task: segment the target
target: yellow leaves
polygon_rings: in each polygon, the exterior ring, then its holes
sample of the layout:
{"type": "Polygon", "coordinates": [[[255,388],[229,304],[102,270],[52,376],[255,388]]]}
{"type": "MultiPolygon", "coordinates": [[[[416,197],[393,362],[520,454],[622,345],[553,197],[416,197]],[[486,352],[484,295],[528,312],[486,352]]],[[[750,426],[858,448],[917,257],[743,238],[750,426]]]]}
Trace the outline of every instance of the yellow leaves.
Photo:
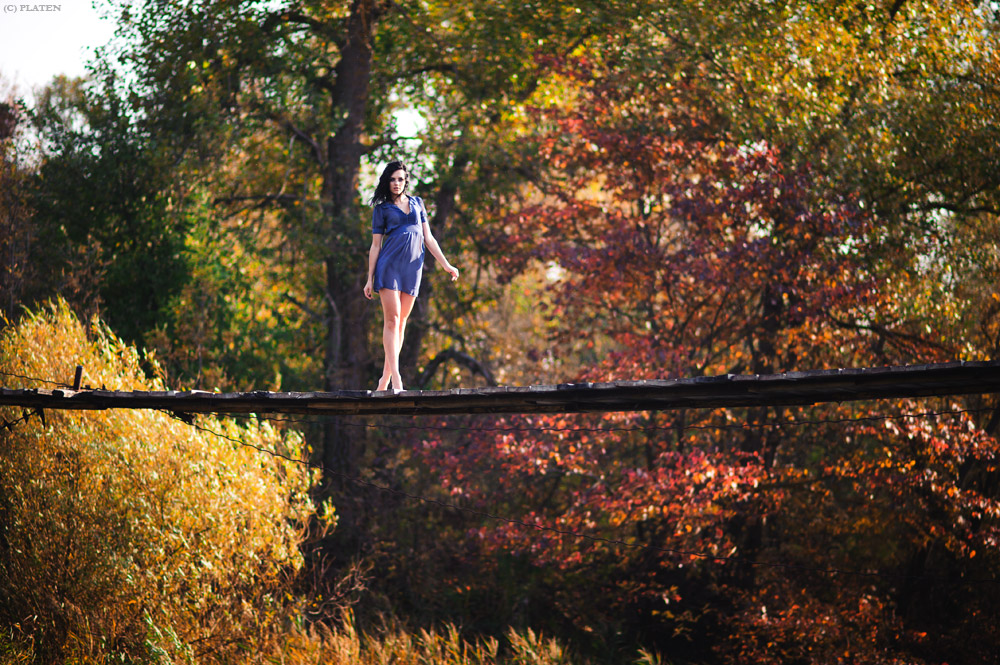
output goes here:
{"type": "Polygon", "coordinates": [[[328,528],[333,528],[336,524],[338,520],[335,507],[330,500],[325,500],[319,507],[317,514],[318,519],[328,528]]]}
{"type": "MultiPolygon", "coordinates": [[[[156,411],[120,410],[106,412],[55,412],[47,414],[48,428],[31,421],[14,430],[0,453],[0,493],[18,497],[11,505],[11,527],[6,534],[17,560],[5,562],[22,571],[23,584],[44,589],[60,582],[63,590],[53,591],[90,599],[79,610],[97,624],[131,601],[153,609],[153,621],[197,640],[203,627],[186,608],[196,606],[211,614],[230,593],[248,603],[268,589],[280,570],[300,567],[298,527],[309,512],[309,474],[300,465],[272,458],[250,448],[230,443],[156,411]]],[[[138,354],[95,323],[88,333],[62,302],[27,317],[17,327],[6,329],[0,340],[0,370],[67,382],[76,363],[85,366],[86,381],[114,389],[164,389],[160,380],[145,377],[138,354]]],[[[261,448],[298,456],[302,443],[298,435],[284,435],[268,426],[246,429],[230,421],[204,420],[201,427],[261,448]]],[[[332,506],[324,514],[331,520],[332,506]]]]}

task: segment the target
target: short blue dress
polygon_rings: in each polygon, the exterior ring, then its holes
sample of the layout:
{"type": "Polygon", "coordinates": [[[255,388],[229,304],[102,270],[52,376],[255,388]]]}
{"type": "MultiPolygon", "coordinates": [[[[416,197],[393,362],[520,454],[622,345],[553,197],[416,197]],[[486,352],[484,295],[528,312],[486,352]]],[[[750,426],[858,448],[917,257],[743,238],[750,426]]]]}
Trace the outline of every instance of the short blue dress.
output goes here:
{"type": "Polygon", "coordinates": [[[383,238],[373,277],[373,288],[376,293],[384,288],[407,293],[416,297],[420,288],[424,258],[423,224],[427,219],[422,200],[418,197],[408,196],[410,213],[406,214],[394,203],[386,202],[376,205],[373,212],[372,227],[373,234],[382,234],[383,238]]]}

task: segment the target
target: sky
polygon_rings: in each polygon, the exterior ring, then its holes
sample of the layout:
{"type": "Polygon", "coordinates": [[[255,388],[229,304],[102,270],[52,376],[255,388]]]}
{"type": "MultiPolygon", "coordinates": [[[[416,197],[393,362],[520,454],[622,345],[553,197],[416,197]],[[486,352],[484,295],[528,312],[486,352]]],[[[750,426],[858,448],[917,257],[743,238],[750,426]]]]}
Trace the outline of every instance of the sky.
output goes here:
{"type": "MultiPolygon", "coordinates": [[[[93,57],[94,49],[109,43],[114,31],[114,25],[110,20],[102,19],[98,10],[94,6],[95,0],[48,0],[44,2],[25,2],[21,0],[0,0],[0,100],[15,86],[17,95],[32,98],[32,91],[41,88],[56,75],[81,76],[86,74],[85,64],[93,57]]],[[[427,124],[416,111],[402,111],[397,114],[398,129],[402,136],[414,136],[427,124]]]]}
{"type": "Polygon", "coordinates": [[[91,0],[48,0],[44,2],[25,2],[21,0],[0,0],[0,92],[8,91],[13,83],[24,95],[45,84],[58,74],[81,76],[86,73],[85,64],[93,55],[93,49],[108,43],[115,27],[111,21],[101,19],[91,0]]]}

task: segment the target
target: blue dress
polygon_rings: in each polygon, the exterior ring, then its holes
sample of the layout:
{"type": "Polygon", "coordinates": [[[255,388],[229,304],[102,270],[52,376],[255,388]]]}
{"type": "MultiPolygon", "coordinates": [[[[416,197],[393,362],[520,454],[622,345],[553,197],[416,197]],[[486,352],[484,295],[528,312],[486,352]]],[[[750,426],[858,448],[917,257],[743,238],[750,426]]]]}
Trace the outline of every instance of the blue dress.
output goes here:
{"type": "Polygon", "coordinates": [[[376,293],[383,288],[407,293],[417,297],[420,287],[424,257],[424,242],[422,224],[428,220],[420,197],[407,196],[411,213],[405,214],[395,203],[386,202],[376,205],[373,212],[372,227],[373,234],[382,234],[383,238],[373,277],[373,288],[376,293]]]}

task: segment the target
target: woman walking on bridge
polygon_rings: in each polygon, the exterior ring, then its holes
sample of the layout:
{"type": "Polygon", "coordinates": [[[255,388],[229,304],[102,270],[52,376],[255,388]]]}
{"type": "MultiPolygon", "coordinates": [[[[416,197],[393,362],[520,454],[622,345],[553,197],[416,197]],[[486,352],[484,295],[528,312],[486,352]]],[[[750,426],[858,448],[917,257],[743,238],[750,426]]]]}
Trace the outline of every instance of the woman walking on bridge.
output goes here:
{"type": "Polygon", "coordinates": [[[459,270],[449,263],[431,232],[423,202],[419,197],[407,195],[408,173],[402,162],[392,161],[385,167],[370,203],[374,206],[372,224],[372,244],[369,252],[368,275],[363,294],[370,300],[375,292],[379,294],[384,315],[383,341],[385,360],[382,374],[376,390],[385,390],[391,385],[394,391],[401,391],[403,387],[399,369],[399,358],[406,324],[419,291],[423,267],[425,247],[455,281],[459,276],[459,270]]]}

